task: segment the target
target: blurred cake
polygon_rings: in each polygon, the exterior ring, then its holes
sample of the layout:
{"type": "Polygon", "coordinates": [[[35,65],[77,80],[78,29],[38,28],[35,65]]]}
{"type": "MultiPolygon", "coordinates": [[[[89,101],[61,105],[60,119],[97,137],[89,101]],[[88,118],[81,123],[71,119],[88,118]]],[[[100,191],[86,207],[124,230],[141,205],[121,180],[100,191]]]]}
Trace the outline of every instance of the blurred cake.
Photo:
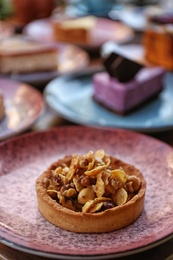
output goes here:
{"type": "Polygon", "coordinates": [[[23,37],[13,36],[0,41],[0,74],[12,74],[37,72],[48,71],[57,70],[57,48],[51,45],[42,44],[42,43],[29,39],[23,37]]]}
{"type": "Polygon", "coordinates": [[[52,24],[54,36],[55,40],[58,41],[74,43],[86,44],[89,40],[89,36],[90,30],[94,27],[96,22],[96,18],[92,16],[87,16],[85,17],[77,18],[73,18],[61,21],[57,20],[52,20],[52,24]]]}
{"type": "Polygon", "coordinates": [[[147,28],[144,33],[143,43],[145,51],[145,56],[148,61],[156,65],[161,66],[162,66],[168,70],[173,70],[173,14],[169,13],[171,14],[162,14],[148,17],[148,24],[147,28]]]}
{"type": "Polygon", "coordinates": [[[0,92],[0,120],[2,120],[3,116],[4,118],[5,112],[4,99],[2,94],[0,92]]]}
{"type": "Polygon", "coordinates": [[[160,67],[143,67],[142,65],[128,59],[120,56],[112,52],[104,63],[108,71],[100,72],[96,73],[93,77],[93,96],[94,100],[98,102],[105,107],[121,115],[124,115],[130,112],[134,109],[140,106],[161,92],[163,88],[163,77],[165,73],[164,69],[160,67]],[[108,63],[111,62],[111,64],[108,63]]]}

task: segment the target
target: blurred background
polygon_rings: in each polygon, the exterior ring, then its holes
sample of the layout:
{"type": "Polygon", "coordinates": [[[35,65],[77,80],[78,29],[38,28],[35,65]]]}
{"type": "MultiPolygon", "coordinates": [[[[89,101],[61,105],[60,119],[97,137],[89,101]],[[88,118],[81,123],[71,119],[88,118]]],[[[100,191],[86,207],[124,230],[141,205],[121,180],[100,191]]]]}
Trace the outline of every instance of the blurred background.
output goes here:
{"type": "MultiPolygon", "coordinates": [[[[53,79],[57,79],[61,80],[61,76],[69,76],[78,80],[81,85],[84,79],[87,75],[91,79],[95,73],[105,70],[103,62],[109,56],[112,51],[138,62],[144,66],[152,66],[156,67],[160,66],[166,70],[167,74],[165,80],[170,87],[172,83],[173,59],[173,0],[121,0],[48,0],[0,0],[0,68],[1,78],[9,80],[16,80],[30,85],[38,90],[42,93],[47,106],[52,108],[52,102],[48,101],[48,85],[53,79]],[[38,52],[44,48],[48,48],[49,44],[49,56],[50,50],[56,49],[56,57],[51,58],[49,57],[42,61],[43,69],[37,59],[38,52]],[[31,44],[41,44],[41,46],[33,47],[31,53],[31,44]],[[25,49],[32,55],[29,60],[25,49]],[[6,61],[11,58],[12,60],[6,61]]],[[[145,111],[139,110],[125,117],[120,117],[115,114],[110,118],[111,122],[110,125],[130,128],[131,124],[133,130],[139,129],[146,132],[165,126],[165,128],[172,124],[173,115],[170,94],[170,89],[162,92],[161,101],[156,99],[153,105],[153,112],[147,105],[145,111]],[[139,118],[143,118],[137,127],[139,118]],[[156,105],[160,109],[155,109],[156,105]]],[[[72,124],[78,122],[83,124],[83,120],[77,120],[75,116],[79,113],[76,107],[74,116],[68,116],[61,111],[53,106],[53,111],[58,119],[60,115],[63,120],[68,118],[72,124]]],[[[108,116],[106,111],[103,121],[107,125],[108,116]]],[[[100,124],[95,117],[94,124],[100,124]]],[[[43,127],[46,128],[45,117],[43,127]]],[[[57,93],[53,93],[54,98],[57,93]]]]}

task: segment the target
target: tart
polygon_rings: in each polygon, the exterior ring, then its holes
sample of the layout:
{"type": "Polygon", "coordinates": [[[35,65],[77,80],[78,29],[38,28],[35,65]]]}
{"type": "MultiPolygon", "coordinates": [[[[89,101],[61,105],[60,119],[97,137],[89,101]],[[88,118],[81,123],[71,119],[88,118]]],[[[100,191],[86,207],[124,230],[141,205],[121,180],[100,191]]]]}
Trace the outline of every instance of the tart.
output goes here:
{"type": "Polygon", "coordinates": [[[77,154],[66,156],[54,163],[37,178],[36,183],[36,188],[38,208],[44,218],[56,226],[69,231],[85,233],[98,233],[114,231],[125,227],[131,224],[137,220],[141,214],[144,208],[144,203],[146,187],[146,182],[141,172],[132,165],[122,161],[118,158],[107,155],[102,149],[95,152],[91,151],[82,155],[77,154]]]}

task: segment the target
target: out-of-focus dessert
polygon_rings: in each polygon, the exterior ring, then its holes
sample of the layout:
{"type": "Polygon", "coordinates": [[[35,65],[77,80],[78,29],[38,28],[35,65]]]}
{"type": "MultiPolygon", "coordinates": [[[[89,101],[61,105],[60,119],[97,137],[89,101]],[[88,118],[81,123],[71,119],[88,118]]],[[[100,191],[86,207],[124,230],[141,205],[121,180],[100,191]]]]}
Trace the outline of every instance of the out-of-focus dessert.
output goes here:
{"type": "Polygon", "coordinates": [[[0,40],[1,40],[14,34],[14,29],[12,25],[10,23],[3,20],[0,20],[0,40]]]}
{"type": "Polygon", "coordinates": [[[58,41],[66,42],[83,44],[87,44],[89,41],[89,36],[91,29],[95,26],[96,22],[96,18],[92,16],[85,16],[87,17],[75,18],[70,18],[66,20],[62,20],[62,21],[54,19],[52,20],[52,24],[54,35],[55,40],[58,41]]]}
{"type": "Polygon", "coordinates": [[[67,42],[70,43],[83,45],[100,46],[104,43],[109,40],[113,40],[118,43],[122,43],[132,38],[133,36],[133,30],[127,26],[115,21],[110,21],[112,20],[105,18],[97,17],[90,15],[92,16],[88,16],[73,18],[67,18],[61,19],[53,15],[51,21],[51,26],[53,33],[53,37],[55,41],[67,42]]]}
{"type": "Polygon", "coordinates": [[[146,59],[153,64],[160,66],[162,66],[168,70],[173,70],[173,14],[169,13],[170,14],[161,14],[153,16],[148,17],[148,23],[147,28],[144,33],[143,45],[144,45],[146,59]]]}
{"type": "Polygon", "coordinates": [[[108,232],[120,229],[133,223],[142,213],[144,206],[146,183],[142,173],[134,166],[124,162],[116,158],[106,154],[104,150],[100,149],[95,152],[91,151],[82,155],[77,154],[66,156],[54,163],[43,173],[36,179],[36,187],[38,206],[41,213],[48,221],[61,228],[74,232],[95,233],[108,232]]]}
{"type": "Polygon", "coordinates": [[[104,64],[106,68],[106,71],[97,73],[93,76],[93,96],[94,100],[109,109],[121,115],[125,115],[146,102],[160,93],[164,87],[163,82],[163,77],[165,73],[164,69],[160,67],[146,67],[139,63],[118,55],[115,53],[111,53],[105,61],[104,64]]]}
{"type": "Polygon", "coordinates": [[[1,121],[5,114],[5,109],[4,102],[4,98],[2,94],[1,93],[0,91],[0,121],[1,121]]]}
{"type": "Polygon", "coordinates": [[[45,44],[40,43],[30,39],[22,37],[12,36],[0,41],[0,74],[13,74],[37,72],[57,70],[57,64],[58,66],[57,57],[58,53],[57,48],[51,45],[45,44]]]}
{"type": "Polygon", "coordinates": [[[50,17],[53,11],[56,6],[56,0],[28,0],[30,1],[24,0],[12,0],[10,1],[11,3],[13,8],[14,14],[17,20],[21,23],[25,24],[37,19],[42,19],[48,17],[50,17]]]}

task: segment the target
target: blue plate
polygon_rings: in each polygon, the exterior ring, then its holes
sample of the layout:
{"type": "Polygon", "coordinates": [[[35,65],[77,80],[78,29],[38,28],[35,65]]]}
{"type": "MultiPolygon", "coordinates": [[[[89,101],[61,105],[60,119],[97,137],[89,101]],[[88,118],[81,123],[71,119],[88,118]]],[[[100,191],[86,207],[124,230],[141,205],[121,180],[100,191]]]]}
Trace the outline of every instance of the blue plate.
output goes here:
{"type": "Polygon", "coordinates": [[[143,132],[156,132],[171,129],[173,128],[173,73],[167,73],[164,80],[165,88],[156,98],[137,109],[133,112],[125,116],[121,116],[103,107],[93,100],[92,76],[68,77],[60,77],[53,80],[47,85],[44,91],[45,100],[51,108],[64,118],[74,123],[90,126],[103,127],[112,127],[128,129],[143,132]]]}

